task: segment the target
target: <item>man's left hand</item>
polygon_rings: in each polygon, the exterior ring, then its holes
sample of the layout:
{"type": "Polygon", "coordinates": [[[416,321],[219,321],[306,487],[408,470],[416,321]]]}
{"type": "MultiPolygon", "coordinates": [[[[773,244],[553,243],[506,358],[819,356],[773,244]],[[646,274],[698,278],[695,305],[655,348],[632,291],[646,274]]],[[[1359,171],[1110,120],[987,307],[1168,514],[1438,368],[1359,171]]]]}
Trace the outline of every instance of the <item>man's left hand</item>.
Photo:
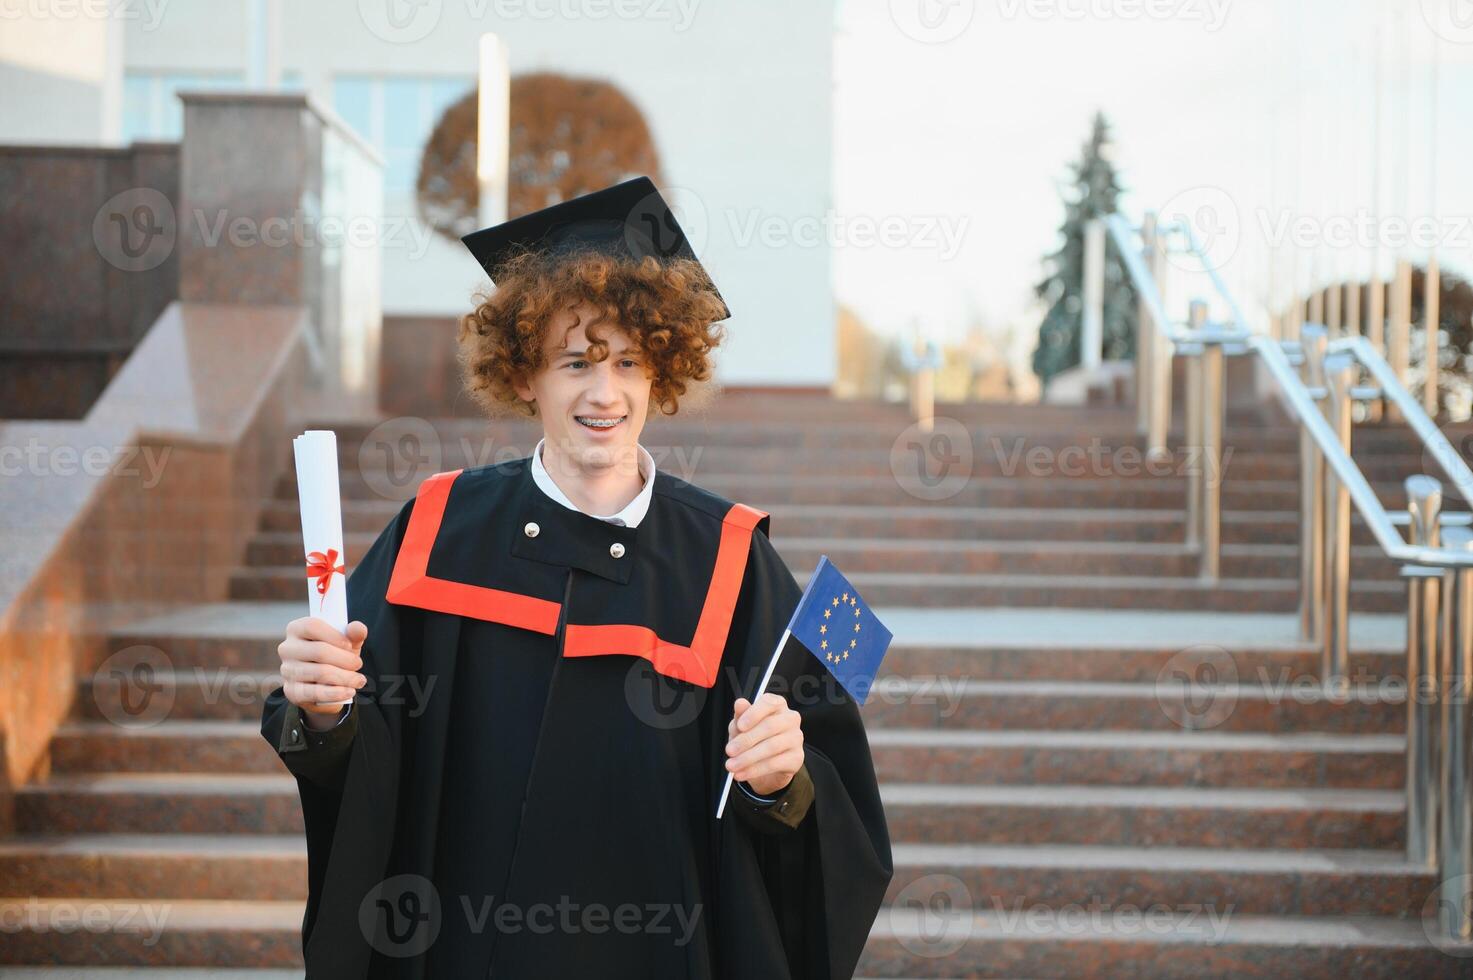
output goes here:
{"type": "Polygon", "coordinates": [[[726,767],[736,780],[744,782],[759,796],[773,796],[785,789],[805,761],[799,712],[790,708],[782,696],[771,692],[763,694],[754,704],[743,697],[736,700],[732,719],[729,723],[726,767]]]}

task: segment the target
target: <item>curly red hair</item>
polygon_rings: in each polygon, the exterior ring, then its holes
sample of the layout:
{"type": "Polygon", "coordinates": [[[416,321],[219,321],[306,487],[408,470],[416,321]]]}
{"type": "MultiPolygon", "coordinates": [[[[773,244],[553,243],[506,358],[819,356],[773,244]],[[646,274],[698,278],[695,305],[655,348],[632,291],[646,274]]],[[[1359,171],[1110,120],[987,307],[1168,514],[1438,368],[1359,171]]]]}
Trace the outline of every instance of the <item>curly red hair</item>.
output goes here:
{"type": "MultiPolygon", "coordinates": [[[[725,315],[724,307],[703,267],[691,259],[622,258],[585,250],[552,258],[531,250],[519,253],[501,265],[495,290],[476,294],[476,309],[460,318],[458,359],[466,389],[488,414],[501,414],[510,409],[535,417],[535,404],[521,399],[514,389],[545,367],[544,341],[555,314],[586,303],[598,311],[598,324],[623,328],[652,373],[651,401],[662,413],[674,415],[690,385],[712,378],[711,354],[725,337],[716,321],[725,315]]],[[[588,325],[589,361],[601,362],[610,350],[598,327],[588,325]]]]}

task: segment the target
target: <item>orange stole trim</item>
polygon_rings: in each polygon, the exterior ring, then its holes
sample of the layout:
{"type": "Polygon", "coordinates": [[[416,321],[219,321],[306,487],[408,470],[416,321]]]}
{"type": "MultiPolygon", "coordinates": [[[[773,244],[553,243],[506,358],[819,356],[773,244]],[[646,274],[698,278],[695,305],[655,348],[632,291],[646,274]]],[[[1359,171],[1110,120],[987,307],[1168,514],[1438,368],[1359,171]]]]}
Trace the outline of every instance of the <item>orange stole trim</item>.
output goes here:
{"type": "MultiPolygon", "coordinates": [[[[565,626],[564,657],[630,655],[644,657],[662,674],[708,688],[715,683],[744,575],[753,531],[767,513],[737,502],[725,515],[712,577],[690,647],[664,640],[647,627],[622,624],[565,626]]],[[[429,556],[443,521],[451,486],[463,469],[433,474],[420,485],[385,597],[390,602],[496,622],[549,635],[555,634],[562,604],[512,592],[431,577],[426,574],[429,556]]]]}
{"type": "Polygon", "coordinates": [[[427,576],[427,566],[430,553],[442,524],[451,486],[463,469],[432,475],[421,484],[391,577],[385,598],[390,602],[497,622],[550,635],[555,634],[560,610],[560,603],[506,591],[427,576]]]}
{"type": "Polygon", "coordinates": [[[564,657],[577,657],[622,654],[645,657],[661,674],[709,688],[715,683],[745,571],[753,529],[767,513],[739,503],[733,505],[724,518],[715,566],[691,645],[687,647],[662,639],[646,627],[630,625],[567,625],[564,646],[564,657]]]}

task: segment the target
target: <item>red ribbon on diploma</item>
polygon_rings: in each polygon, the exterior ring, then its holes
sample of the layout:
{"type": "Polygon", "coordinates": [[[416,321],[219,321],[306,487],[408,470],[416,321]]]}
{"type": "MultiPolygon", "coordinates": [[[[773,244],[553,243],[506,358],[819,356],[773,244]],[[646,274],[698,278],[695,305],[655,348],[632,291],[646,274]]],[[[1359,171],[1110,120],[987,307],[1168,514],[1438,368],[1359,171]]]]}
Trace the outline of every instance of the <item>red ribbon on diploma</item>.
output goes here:
{"type": "Polygon", "coordinates": [[[316,588],[320,596],[324,596],[330,584],[331,578],[334,573],[345,573],[345,567],[337,562],[338,554],[335,549],[329,549],[326,553],[318,551],[310,552],[307,556],[306,570],[308,577],[317,577],[316,588]]]}

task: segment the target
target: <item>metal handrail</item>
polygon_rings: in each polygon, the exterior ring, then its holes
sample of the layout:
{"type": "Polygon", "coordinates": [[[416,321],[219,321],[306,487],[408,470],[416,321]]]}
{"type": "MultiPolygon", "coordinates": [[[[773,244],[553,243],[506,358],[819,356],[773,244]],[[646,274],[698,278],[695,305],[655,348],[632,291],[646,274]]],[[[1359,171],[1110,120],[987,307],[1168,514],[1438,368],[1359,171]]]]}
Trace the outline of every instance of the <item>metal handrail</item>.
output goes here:
{"type": "MultiPolygon", "coordinates": [[[[1376,540],[1388,557],[1405,563],[1439,567],[1473,567],[1473,552],[1441,547],[1413,546],[1406,541],[1352,456],[1343,447],[1305,385],[1291,366],[1277,340],[1253,335],[1248,345],[1263,361],[1285,395],[1298,421],[1309,433],[1338,479],[1346,486],[1351,498],[1376,540]]],[[[1454,482],[1461,493],[1473,493],[1473,474],[1461,459],[1456,459],[1468,483],[1454,482]]],[[[1388,393],[1399,391],[1405,396],[1405,389],[1394,382],[1382,388],[1388,393]]],[[[1451,454],[1453,448],[1434,426],[1433,430],[1451,454]]],[[[1353,347],[1346,353],[1358,353],[1353,347]]],[[[1411,404],[1420,413],[1420,405],[1411,404]]]]}
{"type": "MultiPolygon", "coordinates": [[[[1144,250],[1136,247],[1133,227],[1119,214],[1103,219],[1139,295],[1138,349],[1152,367],[1139,373],[1137,421],[1146,434],[1149,453],[1164,452],[1170,405],[1170,357],[1188,354],[1187,438],[1220,473],[1224,354],[1254,354],[1266,368],[1295,419],[1300,435],[1301,483],[1300,616],[1302,636],[1320,642],[1322,682],[1335,688],[1349,684],[1350,508],[1354,505],[1385,555],[1402,563],[1407,595],[1406,853],[1408,861],[1442,873],[1438,920],[1445,935],[1473,943],[1473,898],[1462,884],[1473,872],[1473,711],[1467,688],[1473,673],[1473,514],[1443,512],[1442,483],[1424,474],[1406,478],[1407,511],[1392,517],[1351,454],[1354,402],[1384,400],[1396,408],[1465,502],[1473,500],[1473,472],[1369,338],[1352,335],[1329,341],[1323,325],[1304,324],[1299,343],[1287,343],[1252,332],[1221,276],[1208,264],[1189,223],[1160,224],[1149,214],[1140,229],[1144,250]],[[1227,325],[1207,323],[1207,303],[1193,301],[1187,330],[1172,322],[1156,280],[1141,253],[1160,258],[1160,235],[1181,234],[1185,251],[1197,258],[1230,315],[1227,325]],[[1162,373],[1155,337],[1171,344],[1162,373]],[[1354,385],[1358,369],[1369,374],[1373,385],[1354,385]],[[1422,695],[1427,688],[1436,694],[1430,704],[1422,695]]],[[[1215,581],[1218,567],[1220,490],[1195,474],[1188,482],[1186,541],[1199,549],[1201,579],[1215,581]]],[[[1099,283],[1085,294],[1101,304],[1099,283]]]]}
{"type": "MultiPolygon", "coordinates": [[[[1253,352],[1261,358],[1326,461],[1349,491],[1353,502],[1387,556],[1398,561],[1444,568],[1473,566],[1473,553],[1461,549],[1414,547],[1404,539],[1357,464],[1341,444],[1319,408],[1313,394],[1288,361],[1284,343],[1252,332],[1221,276],[1207,263],[1190,225],[1184,222],[1158,224],[1158,234],[1180,232],[1187,241],[1187,250],[1201,262],[1218,295],[1232,314],[1232,327],[1212,323],[1200,330],[1184,329],[1171,320],[1153,276],[1148,272],[1132,239],[1134,230],[1125,217],[1114,213],[1103,219],[1136,289],[1153,318],[1156,330],[1176,347],[1203,344],[1223,345],[1227,354],[1253,352]]],[[[1473,502],[1473,473],[1422,407],[1401,384],[1389,364],[1364,337],[1354,336],[1330,341],[1330,353],[1349,353],[1377,382],[1376,392],[1394,402],[1427,450],[1431,452],[1463,498],[1473,502]]],[[[1351,396],[1367,397],[1372,391],[1356,389],[1351,396]]]]}
{"type": "Polygon", "coordinates": [[[1396,405],[1402,416],[1422,441],[1424,448],[1430,451],[1439,467],[1451,481],[1464,501],[1473,501],[1473,471],[1426,412],[1421,402],[1416,399],[1398,382],[1394,369],[1366,337],[1357,335],[1340,338],[1330,342],[1330,350],[1345,350],[1353,354],[1368,370],[1385,395],[1396,405]]]}

